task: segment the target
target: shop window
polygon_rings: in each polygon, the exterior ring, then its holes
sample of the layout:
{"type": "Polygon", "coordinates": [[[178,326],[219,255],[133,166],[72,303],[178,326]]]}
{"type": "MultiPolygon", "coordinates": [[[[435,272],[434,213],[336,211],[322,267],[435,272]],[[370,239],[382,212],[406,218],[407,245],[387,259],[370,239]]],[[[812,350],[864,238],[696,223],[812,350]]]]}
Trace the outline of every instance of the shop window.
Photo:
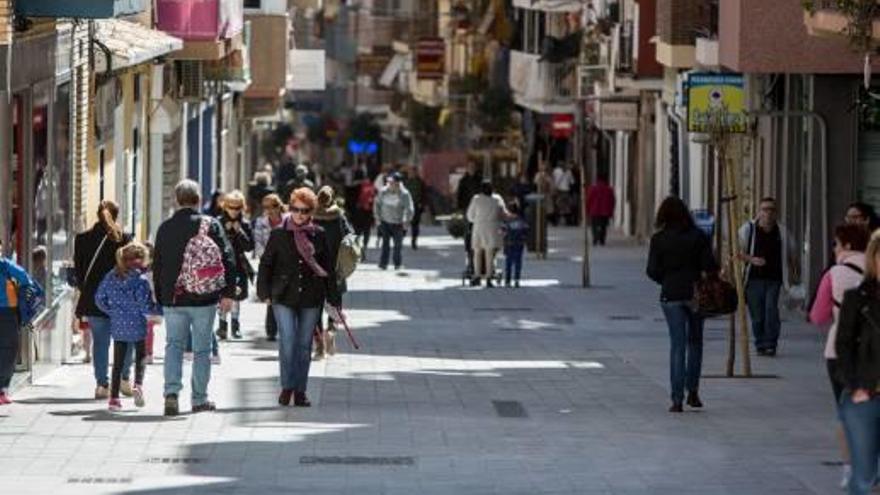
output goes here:
{"type": "Polygon", "coordinates": [[[859,116],[858,153],[858,194],[859,200],[869,203],[876,208],[880,207],[880,103],[875,95],[880,94],[880,87],[873,87],[869,93],[860,87],[857,108],[859,116]]]}
{"type": "Polygon", "coordinates": [[[50,295],[53,299],[59,297],[65,289],[65,276],[64,267],[65,261],[71,258],[70,244],[72,239],[71,232],[72,194],[70,131],[71,133],[70,104],[70,84],[65,84],[57,89],[56,100],[54,106],[55,127],[54,132],[54,158],[51,169],[51,189],[54,201],[52,206],[50,263],[51,261],[51,287],[52,291],[50,295]]]}
{"type": "Polygon", "coordinates": [[[10,224],[10,242],[9,253],[10,257],[20,265],[23,261],[20,256],[24,249],[22,196],[24,184],[24,169],[23,164],[25,149],[25,145],[23,133],[24,98],[20,95],[15,95],[12,100],[13,112],[12,169],[11,173],[12,183],[12,216],[10,224]]]}
{"type": "Polygon", "coordinates": [[[34,93],[32,116],[32,170],[33,176],[31,201],[33,205],[32,225],[32,238],[30,272],[34,279],[44,287],[49,287],[48,245],[50,236],[49,227],[49,216],[51,212],[50,196],[52,188],[49,179],[49,106],[50,96],[48,91],[44,89],[34,93]]]}

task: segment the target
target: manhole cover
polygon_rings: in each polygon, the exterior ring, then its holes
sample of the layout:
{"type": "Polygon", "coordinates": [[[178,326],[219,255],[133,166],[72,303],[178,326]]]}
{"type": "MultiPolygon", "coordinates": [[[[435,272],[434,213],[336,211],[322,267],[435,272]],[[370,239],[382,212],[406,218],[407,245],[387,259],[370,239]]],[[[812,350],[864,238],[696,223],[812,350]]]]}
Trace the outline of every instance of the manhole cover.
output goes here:
{"type": "Polygon", "coordinates": [[[307,465],[352,465],[375,466],[411,466],[415,464],[415,458],[410,456],[382,457],[354,456],[304,456],[300,458],[300,464],[307,465]]]}
{"type": "Polygon", "coordinates": [[[528,417],[527,413],[520,401],[493,400],[492,403],[497,415],[504,418],[524,418],[528,417]]]}
{"type": "Polygon", "coordinates": [[[127,478],[123,477],[119,478],[115,477],[72,477],[67,479],[67,484],[128,484],[132,482],[132,478],[127,478]]]}

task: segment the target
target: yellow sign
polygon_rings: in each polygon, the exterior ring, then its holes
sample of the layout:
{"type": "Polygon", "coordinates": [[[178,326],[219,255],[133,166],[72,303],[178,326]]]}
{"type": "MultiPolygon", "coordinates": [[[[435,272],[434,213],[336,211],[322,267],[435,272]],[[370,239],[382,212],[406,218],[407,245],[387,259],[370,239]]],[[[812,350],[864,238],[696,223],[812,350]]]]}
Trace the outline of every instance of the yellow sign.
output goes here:
{"type": "Polygon", "coordinates": [[[741,133],[746,132],[748,119],[746,113],[744,79],[741,74],[724,74],[702,73],[688,76],[687,106],[688,110],[688,131],[700,133],[710,132],[711,128],[718,125],[720,120],[722,128],[728,132],[741,133]]]}

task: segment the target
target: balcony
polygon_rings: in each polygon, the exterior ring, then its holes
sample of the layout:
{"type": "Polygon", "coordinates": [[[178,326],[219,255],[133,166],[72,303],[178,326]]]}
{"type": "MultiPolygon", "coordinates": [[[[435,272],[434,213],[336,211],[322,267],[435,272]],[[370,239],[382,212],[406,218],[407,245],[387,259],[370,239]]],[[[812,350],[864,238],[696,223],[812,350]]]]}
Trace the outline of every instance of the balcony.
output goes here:
{"type": "MultiPolygon", "coordinates": [[[[811,8],[804,13],[804,24],[806,25],[808,33],[814,36],[823,36],[840,37],[845,36],[845,31],[850,21],[848,17],[838,9],[837,0],[813,0],[811,8]]],[[[874,20],[872,24],[872,39],[876,40],[880,40],[880,20],[874,20]]]]}
{"type": "Polygon", "coordinates": [[[696,59],[696,41],[697,33],[704,29],[708,28],[711,23],[711,4],[702,0],[657,0],[657,29],[658,39],[656,47],[656,59],[662,64],[671,68],[689,68],[694,66],[696,59]]]}
{"type": "Polygon", "coordinates": [[[510,62],[510,86],[517,104],[540,113],[572,113],[578,88],[578,76],[577,65],[574,60],[560,63],[541,62],[539,55],[512,51],[510,62]]]}
{"type": "Polygon", "coordinates": [[[184,48],[172,56],[176,59],[189,60],[215,60],[223,58],[235,51],[243,48],[242,30],[243,26],[242,0],[155,0],[157,28],[184,41],[184,48]]]}
{"type": "Polygon", "coordinates": [[[29,17],[73,18],[88,19],[104,19],[141,13],[145,10],[146,0],[20,0],[13,3],[15,15],[29,17]]]}

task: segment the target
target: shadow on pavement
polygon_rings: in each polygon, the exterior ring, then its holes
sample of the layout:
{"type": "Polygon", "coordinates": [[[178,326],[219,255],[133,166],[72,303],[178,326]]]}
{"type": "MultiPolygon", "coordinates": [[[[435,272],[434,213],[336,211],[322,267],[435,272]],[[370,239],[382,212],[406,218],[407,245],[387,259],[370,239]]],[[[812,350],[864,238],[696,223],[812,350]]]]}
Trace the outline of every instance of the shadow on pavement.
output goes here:
{"type": "Polygon", "coordinates": [[[43,398],[39,398],[16,400],[16,403],[30,405],[62,405],[85,404],[96,404],[100,401],[90,398],[70,398],[48,397],[43,398]]]}
{"type": "Polygon", "coordinates": [[[88,422],[110,422],[133,423],[167,422],[180,421],[185,420],[185,413],[177,417],[166,417],[162,415],[143,415],[139,413],[137,409],[132,409],[127,412],[112,413],[106,410],[82,410],[60,411],[50,411],[49,414],[53,416],[68,417],[82,416],[82,420],[88,422]]]}

